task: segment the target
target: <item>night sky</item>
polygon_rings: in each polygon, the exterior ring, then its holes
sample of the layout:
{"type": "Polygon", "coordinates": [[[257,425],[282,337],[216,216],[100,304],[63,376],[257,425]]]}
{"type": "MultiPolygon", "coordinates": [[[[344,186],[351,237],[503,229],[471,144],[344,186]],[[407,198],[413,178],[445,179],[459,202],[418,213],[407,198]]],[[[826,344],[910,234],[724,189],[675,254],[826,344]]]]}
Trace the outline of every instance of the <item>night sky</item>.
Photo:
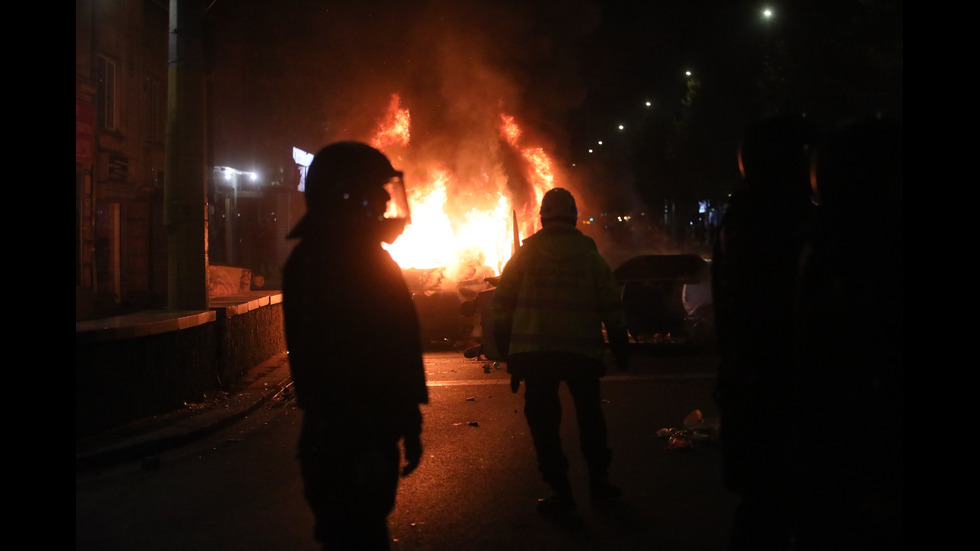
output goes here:
{"type": "Polygon", "coordinates": [[[687,199],[724,192],[736,177],[735,154],[739,135],[749,121],[779,106],[803,110],[823,123],[879,111],[902,116],[902,2],[895,0],[802,0],[770,4],[776,15],[769,21],[762,17],[763,2],[702,0],[600,1],[504,1],[444,0],[335,2],[327,1],[218,0],[207,14],[213,54],[210,87],[214,164],[288,168],[292,145],[311,151],[336,139],[367,139],[394,92],[413,113],[413,143],[445,157],[465,158],[463,148],[482,148],[483,138],[494,134],[500,111],[515,114],[528,136],[610,201],[657,202],[670,195],[687,199]],[[603,150],[588,153],[601,138],[603,150]],[[693,70],[694,82],[683,74],[693,70]]]}

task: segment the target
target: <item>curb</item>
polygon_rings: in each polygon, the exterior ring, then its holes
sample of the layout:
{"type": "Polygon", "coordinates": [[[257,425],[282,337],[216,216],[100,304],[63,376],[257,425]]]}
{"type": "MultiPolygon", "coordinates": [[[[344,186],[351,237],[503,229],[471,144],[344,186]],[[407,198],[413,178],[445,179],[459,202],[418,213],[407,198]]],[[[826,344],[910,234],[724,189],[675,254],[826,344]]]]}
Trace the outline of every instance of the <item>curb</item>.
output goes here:
{"type": "Polygon", "coordinates": [[[109,434],[98,437],[87,443],[76,442],[76,475],[107,467],[124,462],[142,460],[152,462],[154,456],[187,444],[223,429],[241,420],[270,400],[280,395],[292,386],[287,354],[283,353],[272,358],[249,371],[239,382],[239,390],[235,390],[224,400],[219,403],[213,403],[194,409],[181,410],[143,422],[152,427],[144,430],[131,427],[125,430],[126,435],[114,436],[109,434]]]}

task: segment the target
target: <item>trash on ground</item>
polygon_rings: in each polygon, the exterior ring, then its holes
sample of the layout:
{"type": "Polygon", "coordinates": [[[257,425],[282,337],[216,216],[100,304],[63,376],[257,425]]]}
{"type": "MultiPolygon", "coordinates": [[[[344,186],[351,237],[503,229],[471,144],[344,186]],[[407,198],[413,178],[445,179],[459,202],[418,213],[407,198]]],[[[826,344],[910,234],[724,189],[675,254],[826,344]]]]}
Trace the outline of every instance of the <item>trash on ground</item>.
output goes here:
{"type": "Polygon", "coordinates": [[[700,409],[695,409],[686,416],[683,422],[686,429],[692,430],[697,426],[703,423],[703,414],[700,409]]]}
{"type": "Polygon", "coordinates": [[[718,441],[718,432],[720,424],[717,419],[705,419],[701,410],[695,409],[687,415],[683,421],[683,429],[678,429],[666,427],[659,429],[656,433],[658,437],[668,439],[668,443],[665,449],[674,451],[689,450],[694,448],[696,443],[709,443],[718,441]]]}
{"type": "Polygon", "coordinates": [[[667,450],[676,451],[689,450],[694,448],[694,445],[687,435],[678,433],[670,437],[666,448],[667,450]]]}

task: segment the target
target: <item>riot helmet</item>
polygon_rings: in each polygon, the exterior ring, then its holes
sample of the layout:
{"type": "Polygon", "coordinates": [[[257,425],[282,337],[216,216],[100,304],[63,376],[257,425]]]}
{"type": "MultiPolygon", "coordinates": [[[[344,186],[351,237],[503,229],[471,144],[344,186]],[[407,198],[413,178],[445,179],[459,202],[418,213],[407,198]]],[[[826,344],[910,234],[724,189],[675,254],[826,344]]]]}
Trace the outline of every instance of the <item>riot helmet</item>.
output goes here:
{"type": "Polygon", "coordinates": [[[308,212],[290,234],[289,238],[302,236],[309,233],[313,227],[335,222],[350,227],[353,231],[366,230],[379,232],[382,241],[392,243],[411,219],[401,171],[395,170],[386,156],[378,150],[361,142],[345,141],[326,146],[315,155],[307,173],[304,197],[308,212]]]}
{"type": "Polygon", "coordinates": [[[542,224],[553,222],[563,222],[575,225],[578,215],[576,203],[573,195],[567,190],[563,188],[554,188],[545,193],[542,199],[539,213],[542,224]]]}

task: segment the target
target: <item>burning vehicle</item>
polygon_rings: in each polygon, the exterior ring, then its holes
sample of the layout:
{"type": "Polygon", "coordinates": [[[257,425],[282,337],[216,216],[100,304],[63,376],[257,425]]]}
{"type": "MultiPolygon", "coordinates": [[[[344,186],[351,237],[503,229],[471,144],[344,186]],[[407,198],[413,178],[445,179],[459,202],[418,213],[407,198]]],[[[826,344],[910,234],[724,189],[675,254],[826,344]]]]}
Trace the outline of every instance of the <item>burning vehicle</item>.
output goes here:
{"type": "MultiPolygon", "coordinates": [[[[405,186],[411,218],[402,235],[393,243],[383,245],[394,261],[401,267],[419,314],[423,345],[455,345],[479,340],[482,332],[480,315],[475,303],[480,293],[493,287],[492,278],[498,275],[520,242],[520,235],[530,235],[539,229],[535,210],[545,192],[554,187],[559,178],[549,155],[540,146],[528,145],[515,117],[502,111],[489,114],[467,130],[471,135],[435,152],[427,143],[416,147],[411,141],[412,119],[409,109],[402,106],[400,96],[394,93],[368,144],[388,155],[406,174],[405,186]]],[[[294,153],[297,164],[302,166],[303,156],[294,153]]]]}
{"type": "MultiPolygon", "coordinates": [[[[545,192],[557,185],[570,187],[543,148],[527,144],[516,118],[504,112],[495,113],[474,138],[456,143],[446,153],[435,153],[426,146],[415,148],[411,142],[412,117],[395,93],[368,143],[386,154],[406,173],[405,192],[412,217],[401,236],[385,248],[403,271],[419,315],[423,346],[468,347],[467,355],[498,359],[490,327],[490,305],[496,280],[523,237],[540,230],[537,209],[545,192]]],[[[703,297],[708,274],[706,261],[695,255],[646,255],[627,261],[614,272],[623,289],[630,333],[635,342],[705,342],[712,334],[710,300],[703,297]]]]}
{"type": "Polygon", "coordinates": [[[701,347],[711,347],[714,342],[714,316],[710,288],[710,265],[708,261],[695,254],[668,254],[664,255],[643,255],[628,260],[615,269],[613,273],[623,290],[623,301],[626,311],[628,330],[633,342],[686,344],[701,347]]]}

